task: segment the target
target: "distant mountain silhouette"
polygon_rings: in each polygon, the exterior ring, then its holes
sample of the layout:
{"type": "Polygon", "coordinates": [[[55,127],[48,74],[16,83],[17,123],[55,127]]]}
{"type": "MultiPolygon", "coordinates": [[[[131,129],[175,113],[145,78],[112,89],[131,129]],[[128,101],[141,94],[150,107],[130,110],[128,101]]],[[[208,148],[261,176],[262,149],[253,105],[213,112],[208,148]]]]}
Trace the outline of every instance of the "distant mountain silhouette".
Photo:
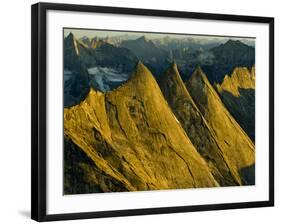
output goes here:
{"type": "Polygon", "coordinates": [[[149,40],[144,36],[141,37],[135,40],[131,40],[123,41],[121,44],[121,46],[129,49],[137,55],[140,60],[144,60],[145,63],[148,60],[153,60],[157,61],[158,60],[161,62],[167,58],[168,54],[169,53],[160,48],[156,47],[156,46],[153,42],[149,40]]]}
{"type": "Polygon", "coordinates": [[[105,41],[95,38],[91,40],[90,47],[81,41],[76,39],[71,32],[65,39],[64,44],[64,68],[72,70],[76,70],[77,66],[82,64],[88,68],[96,66],[108,67],[117,69],[118,71],[127,73],[132,72],[137,62],[136,56],[127,49],[125,48],[115,46],[105,42],[105,41]]]}
{"type": "Polygon", "coordinates": [[[138,60],[136,56],[127,49],[120,47],[116,47],[104,41],[94,38],[91,41],[84,37],[83,39],[77,40],[71,32],[64,40],[64,71],[65,75],[64,92],[64,106],[67,107],[77,104],[83,99],[91,86],[99,90],[106,90],[101,88],[105,85],[110,89],[121,84],[128,79],[134,68],[138,60]],[[97,71],[101,69],[105,72],[109,70],[108,75],[117,74],[122,74],[127,77],[121,79],[112,77],[104,78],[105,76],[96,75],[90,73],[96,69],[97,71]],[[89,42],[90,45],[85,44],[89,42]]]}
{"type": "MultiPolygon", "coordinates": [[[[65,73],[68,73],[68,83],[72,83],[71,88],[82,91],[84,96],[90,86],[98,90],[105,92],[116,88],[128,80],[138,60],[141,59],[144,63],[158,80],[172,61],[176,61],[181,77],[185,82],[189,77],[198,64],[205,70],[211,83],[220,83],[223,81],[225,74],[229,74],[236,66],[251,67],[254,63],[255,59],[254,52],[254,47],[249,46],[239,41],[230,40],[223,44],[214,41],[207,44],[199,40],[192,38],[181,39],[165,37],[153,41],[144,36],[137,38],[133,35],[127,35],[112,37],[105,37],[101,38],[97,36],[91,37],[84,36],[78,39],[71,33],[64,39],[64,67],[65,73]],[[87,86],[84,85],[85,82],[89,82],[87,86]]],[[[70,106],[79,102],[82,98],[71,96],[72,91],[68,91],[69,95],[66,97],[65,106],[70,106]]]]}
{"type": "Polygon", "coordinates": [[[208,75],[208,79],[213,83],[220,83],[223,81],[225,74],[230,74],[234,68],[239,66],[251,68],[255,63],[255,48],[247,45],[238,40],[230,40],[225,43],[220,45],[220,46],[210,49],[210,52],[214,54],[214,61],[212,65],[202,66],[208,75]]]}
{"type": "Polygon", "coordinates": [[[154,41],[149,40],[144,36],[142,36],[134,40],[126,40],[122,42],[121,42],[120,46],[121,46],[128,49],[135,54],[138,58],[140,60],[152,71],[155,76],[157,76],[163,72],[167,67],[168,63],[168,59],[169,53],[164,49],[158,47],[152,42],[154,41]]]}

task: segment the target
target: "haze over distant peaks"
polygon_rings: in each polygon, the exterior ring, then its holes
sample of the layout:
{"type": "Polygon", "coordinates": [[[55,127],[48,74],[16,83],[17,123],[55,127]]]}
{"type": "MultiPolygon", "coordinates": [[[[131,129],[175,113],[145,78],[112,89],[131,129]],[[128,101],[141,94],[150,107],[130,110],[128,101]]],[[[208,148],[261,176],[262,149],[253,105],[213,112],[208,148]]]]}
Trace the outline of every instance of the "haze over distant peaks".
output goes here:
{"type": "Polygon", "coordinates": [[[140,37],[135,40],[147,42],[149,41],[146,36],[144,36],[144,35],[140,37]]]}
{"type": "Polygon", "coordinates": [[[116,33],[111,35],[112,31],[80,32],[72,30],[64,39],[64,183],[64,194],[154,190],[251,185],[255,184],[255,106],[255,48],[232,38],[196,37],[191,36],[161,35],[159,39],[155,33],[116,33]]]}

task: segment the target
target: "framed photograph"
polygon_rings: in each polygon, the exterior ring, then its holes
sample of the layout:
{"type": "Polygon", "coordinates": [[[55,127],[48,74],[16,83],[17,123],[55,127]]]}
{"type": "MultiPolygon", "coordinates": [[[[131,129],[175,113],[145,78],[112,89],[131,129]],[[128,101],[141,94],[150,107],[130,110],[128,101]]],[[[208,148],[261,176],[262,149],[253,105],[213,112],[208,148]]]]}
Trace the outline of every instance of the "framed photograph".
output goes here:
{"type": "Polygon", "coordinates": [[[142,9],[44,3],[32,5],[32,213],[32,220],[45,221],[152,214],[274,206],[274,18],[142,9]]]}

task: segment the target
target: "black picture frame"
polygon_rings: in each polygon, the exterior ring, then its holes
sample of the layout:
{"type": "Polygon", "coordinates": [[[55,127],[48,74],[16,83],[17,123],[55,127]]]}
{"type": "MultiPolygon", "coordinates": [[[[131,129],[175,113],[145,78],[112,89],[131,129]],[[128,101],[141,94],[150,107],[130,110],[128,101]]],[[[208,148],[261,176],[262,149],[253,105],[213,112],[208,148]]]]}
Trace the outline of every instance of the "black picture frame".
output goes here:
{"type": "Polygon", "coordinates": [[[43,3],[32,4],[32,15],[31,19],[32,31],[32,45],[31,49],[32,69],[32,80],[31,87],[32,103],[31,107],[32,133],[31,173],[32,177],[31,184],[31,218],[37,221],[71,220],[78,219],[126,216],[154,214],[186,212],[213,210],[248,208],[274,206],[274,18],[268,17],[261,17],[219,14],[201,13],[177,11],[169,11],[145,9],[111,7],[65,4],[43,3]],[[57,10],[81,12],[93,12],[130,15],[152,16],[159,17],[202,19],[209,20],[224,21],[247,22],[260,23],[269,24],[269,134],[269,200],[263,201],[237,203],[215,204],[189,206],[167,207],[138,209],[77,213],[46,215],[46,131],[47,126],[46,113],[46,43],[46,14],[48,10],[57,10]]]}

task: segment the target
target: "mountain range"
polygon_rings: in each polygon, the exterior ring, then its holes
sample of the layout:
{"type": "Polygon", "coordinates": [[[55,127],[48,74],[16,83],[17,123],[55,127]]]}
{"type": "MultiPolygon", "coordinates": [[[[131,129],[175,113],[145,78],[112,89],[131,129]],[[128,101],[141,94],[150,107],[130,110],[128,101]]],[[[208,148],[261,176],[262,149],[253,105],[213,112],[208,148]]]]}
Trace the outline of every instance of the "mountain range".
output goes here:
{"type": "Polygon", "coordinates": [[[207,76],[199,66],[194,69],[192,75],[184,81],[176,63],[172,63],[157,79],[147,66],[138,61],[133,69],[127,80],[109,91],[100,91],[89,85],[87,95],[78,104],[64,108],[64,194],[110,192],[197,188],[227,186],[255,185],[255,145],[230,112],[231,103],[227,107],[225,102],[232,102],[229,98],[222,98],[222,91],[229,91],[234,97],[241,96],[240,89],[254,88],[253,68],[246,84],[240,78],[240,68],[234,70],[230,81],[224,80],[223,84],[211,84],[207,76]]]}
{"type": "Polygon", "coordinates": [[[206,160],[213,175],[221,186],[226,186],[245,183],[252,183],[253,180],[248,180],[243,174],[239,174],[241,169],[253,163],[254,159],[253,152],[254,147],[250,140],[245,135],[240,127],[231,116],[226,109],[218,96],[211,86],[202,70],[198,67],[194,72],[189,80],[184,84],[179,74],[176,64],[174,63],[163,76],[160,85],[162,92],[177,118],[186,132],[192,142],[202,157],[206,160]],[[231,135],[230,140],[226,139],[228,135],[231,135]],[[242,157],[247,158],[243,161],[242,157]]]}
{"type": "MultiPolygon", "coordinates": [[[[74,36],[73,33],[69,33],[64,39],[64,70],[69,73],[79,73],[81,66],[83,71],[92,70],[90,71],[101,70],[105,73],[111,73],[105,79],[106,75],[102,75],[102,77],[95,73],[89,76],[91,80],[90,85],[97,90],[104,92],[114,89],[129,79],[138,60],[140,60],[150,69],[157,81],[172,61],[176,62],[182,78],[185,82],[199,64],[206,73],[211,84],[218,83],[222,83],[225,75],[231,73],[235,67],[246,67],[251,68],[255,62],[255,48],[240,41],[231,39],[225,42],[220,42],[216,39],[208,42],[194,38],[185,38],[179,39],[166,36],[156,39],[150,39],[145,36],[136,36],[132,35],[100,38],[96,37],[90,38],[85,36],[79,39],[74,36]],[[122,81],[112,74],[122,74],[122,81]]],[[[65,107],[73,105],[73,103],[65,102],[65,107]]],[[[83,80],[86,74],[81,74],[83,80]]]]}

